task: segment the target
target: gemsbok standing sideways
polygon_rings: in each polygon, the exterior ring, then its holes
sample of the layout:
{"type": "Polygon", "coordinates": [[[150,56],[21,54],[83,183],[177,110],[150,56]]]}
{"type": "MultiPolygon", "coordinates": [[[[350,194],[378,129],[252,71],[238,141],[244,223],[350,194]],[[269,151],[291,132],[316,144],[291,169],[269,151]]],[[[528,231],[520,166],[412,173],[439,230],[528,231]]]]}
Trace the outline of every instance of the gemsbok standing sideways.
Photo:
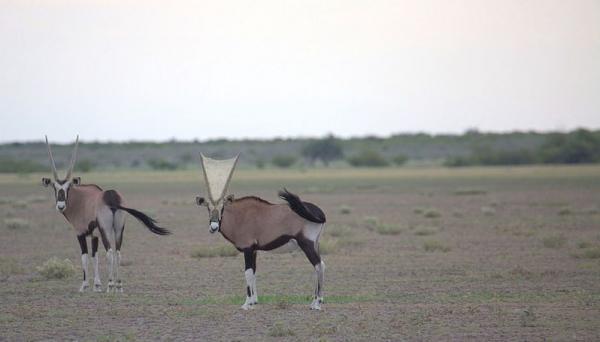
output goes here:
{"type": "Polygon", "coordinates": [[[232,195],[225,197],[225,193],[237,161],[237,157],[229,160],[214,160],[201,155],[205,181],[208,189],[208,201],[198,195],[195,203],[200,206],[207,206],[209,214],[209,233],[219,232],[240,251],[244,253],[245,264],[246,298],[242,308],[246,310],[259,301],[256,290],[256,264],[257,250],[267,251],[275,249],[293,241],[301,248],[315,269],[316,277],[316,284],[311,309],[320,310],[323,299],[324,265],[319,253],[319,238],[322,232],[326,218],[322,210],[314,204],[302,201],[298,196],[284,189],[278,195],[288,203],[282,204],[274,204],[254,196],[250,196],[234,199],[232,195]]]}
{"type": "Polygon", "coordinates": [[[46,187],[53,186],[56,203],[56,208],[75,229],[81,250],[81,260],[83,272],[83,281],[79,291],[83,292],[89,287],[88,278],[88,251],[86,237],[91,235],[92,255],[92,262],[94,269],[94,292],[102,292],[102,286],[99,274],[97,253],[98,247],[98,235],[100,235],[107,254],[109,273],[107,292],[113,291],[118,292],[123,292],[122,282],[119,274],[125,217],[124,212],[129,213],[141,222],[152,232],[159,235],[171,234],[167,229],[157,226],[155,220],[140,211],[125,207],[122,196],[115,190],[104,191],[98,186],[94,184],[81,184],[81,177],[71,177],[77,156],[78,140],[78,135],[65,179],[59,179],[50,145],[46,136],[47,149],[53,175],[53,179],[42,178],[42,184],[46,187]],[[113,239],[116,249],[116,256],[114,255],[109,238],[113,239]]]}

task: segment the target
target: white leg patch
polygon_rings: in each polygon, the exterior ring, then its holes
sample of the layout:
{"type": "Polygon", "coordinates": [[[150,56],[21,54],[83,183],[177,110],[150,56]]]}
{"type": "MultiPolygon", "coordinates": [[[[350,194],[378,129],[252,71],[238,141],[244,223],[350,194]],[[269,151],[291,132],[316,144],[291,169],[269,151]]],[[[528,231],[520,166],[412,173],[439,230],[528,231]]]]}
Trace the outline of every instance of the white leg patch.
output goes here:
{"type": "Polygon", "coordinates": [[[94,270],[94,292],[101,292],[102,290],[102,286],[99,273],[98,255],[96,252],[96,256],[92,258],[92,262],[94,270]]]}
{"type": "Polygon", "coordinates": [[[114,254],[111,248],[107,252],[107,258],[109,273],[109,277],[107,289],[107,293],[111,291],[114,287],[114,283],[113,279],[114,275],[113,273],[114,263],[114,254]]]}
{"type": "Polygon", "coordinates": [[[255,278],[253,270],[250,268],[245,271],[246,287],[246,298],[245,302],[242,306],[241,308],[245,310],[251,309],[253,293],[252,295],[253,285],[255,278]]]}
{"type": "Polygon", "coordinates": [[[83,272],[83,276],[84,278],[81,286],[79,290],[79,292],[83,292],[87,289],[89,285],[88,280],[88,255],[87,253],[81,255],[81,260],[83,272]]]}

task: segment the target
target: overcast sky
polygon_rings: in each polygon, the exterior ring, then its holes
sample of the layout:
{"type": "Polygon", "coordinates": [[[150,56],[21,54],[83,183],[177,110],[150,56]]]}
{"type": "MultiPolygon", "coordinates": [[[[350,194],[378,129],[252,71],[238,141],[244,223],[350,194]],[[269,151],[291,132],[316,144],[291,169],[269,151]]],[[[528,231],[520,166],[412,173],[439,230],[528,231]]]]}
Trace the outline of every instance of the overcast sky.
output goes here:
{"type": "Polygon", "coordinates": [[[577,127],[600,128],[600,1],[559,0],[387,1],[311,0],[233,1],[60,1],[0,0],[0,142],[38,140],[47,134],[53,142],[71,141],[78,132],[84,140],[149,140],[296,136],[319,136],[329,132],[343,136],[405,132],[458,133],[473,127],[486,131],[571,129],[577,127]]]}

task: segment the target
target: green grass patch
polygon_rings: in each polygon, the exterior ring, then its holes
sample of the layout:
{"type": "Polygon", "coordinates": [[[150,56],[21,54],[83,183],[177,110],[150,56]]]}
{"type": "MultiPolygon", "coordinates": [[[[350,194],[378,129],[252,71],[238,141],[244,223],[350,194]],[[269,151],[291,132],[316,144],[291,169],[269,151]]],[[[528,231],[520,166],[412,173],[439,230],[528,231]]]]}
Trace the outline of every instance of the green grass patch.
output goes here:
{"type": "MultiPolygon", "coordinates": [[[[259,304],[265,304],[278,306],[282,305],[287,306],[297,304],[310,304],[313,299],[312,295],[270,295],[258,295],[259,304]]],[[[325,303],[344,304],[351,303],[382,301],[386,297],[373,294],[366,294],[364,295],[333,295],[325,297],[325,303]]],[[[235,296],[211,297],[207,297],[194,302],[194,304],[205,305],[218,305],[240,305],[244,303],[246,297],[241,295],[233,295],[235,296]]]]}
{"type": "Polygon", "coordinates": [[[450,251],[451,249],[452,248],[437,240],[427,240],[423,242],[423,247],[425,251],[430,252],[434,252],[438,251],[443,252],[445,253],[450,251]]]}
{"type": "Polygon", "coordinates": [[[471,189],[465,188],[467,189],[459,189],[453,192],[454,195],[464,196],[475,195],[480,195],[487,194],[487,190],[479,189],[471,189]]]}
{"type": "Polygon", "coordinates": [[[237,256],[240,252],[236,248],[231,245],[221,245],[217,246],[204,246],[195,248],[191,253],[191,257],[196,258],[224,257],[230,257],[237,256]]]}
{"type": "Polygon", "coordinates": [[[37,267],[37,272],[41,275],[46,279],[62,279],[70,277],[75,273],[75,268],[72,262],[68,259],[61,260],[56,257],[52,257],[43,264],[37,267]]]}
{"type": "Polygon", "coordinates": [[[334,254],[338,249],[340,247],[339,240],[334,238],[324,238],[319,240],[319,253],[323,255],[332,254],[334,254]]]}
{"type": "Polygon", "coordinates": [[[558,235],[548,236],[542,239],[542,244],[543,242],[544,247],[551,248],[559,248],[565,245],[567,241],[566,237],[565,237],[562,234],[558,235]]]}

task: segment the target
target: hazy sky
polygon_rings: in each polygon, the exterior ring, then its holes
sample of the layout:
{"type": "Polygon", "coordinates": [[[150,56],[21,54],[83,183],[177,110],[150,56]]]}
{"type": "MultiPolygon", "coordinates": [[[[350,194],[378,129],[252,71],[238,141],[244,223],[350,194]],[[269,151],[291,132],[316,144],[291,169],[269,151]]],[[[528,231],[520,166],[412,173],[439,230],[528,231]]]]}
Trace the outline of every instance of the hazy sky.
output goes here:
{"type": "Polygon", "coordinates": [[[569,129],[580,126],[600,129],[600,1],[569,0],[377,1],[278,0],[266,1],[122,1],[0,0],[0,142],[40,139],[47,133],[53,141],[70,141],[78,132],[84,140],[154,140],[229,137],[319,136],[329,132],[343,136],[405,132],[461,132],[473,126],[485,131],[569,129]]]}

